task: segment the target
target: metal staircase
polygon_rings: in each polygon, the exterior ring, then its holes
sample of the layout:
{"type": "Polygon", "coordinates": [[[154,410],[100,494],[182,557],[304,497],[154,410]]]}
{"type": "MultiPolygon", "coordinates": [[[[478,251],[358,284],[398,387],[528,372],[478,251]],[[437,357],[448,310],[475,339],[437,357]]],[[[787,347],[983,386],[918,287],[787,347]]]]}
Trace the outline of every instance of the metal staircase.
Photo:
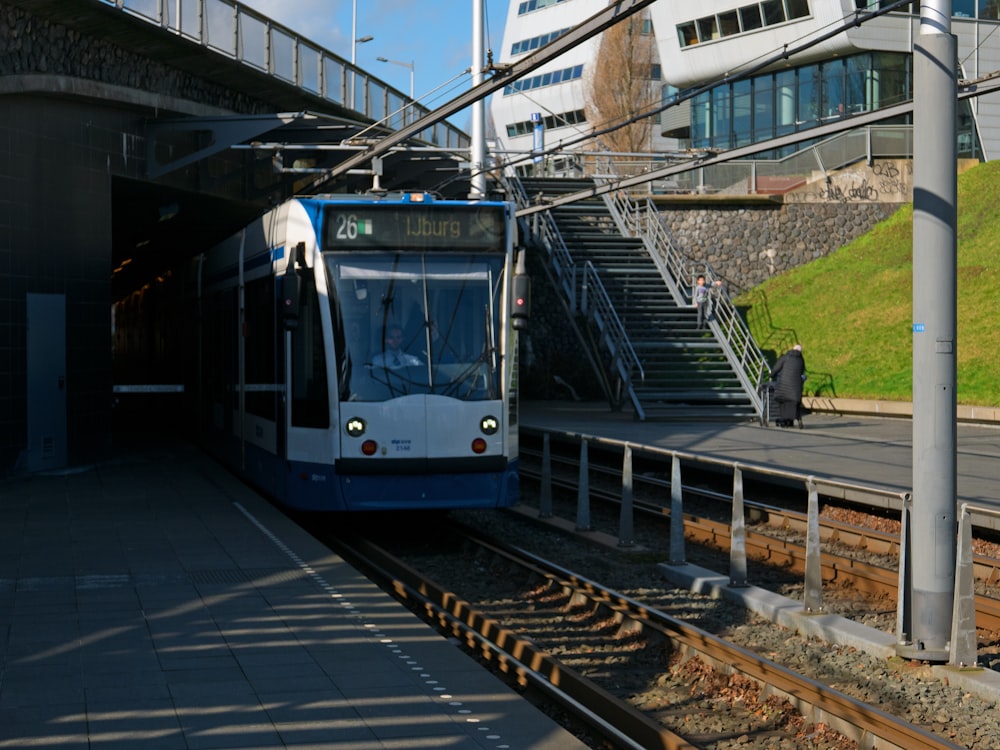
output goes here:
{"type": "MultiPolygon", "coordinates": [[[[639,419],[699,419],[734,420],[759,418],[763,407],[759,388],[769,377],[768,365],[727,296],[723,295],[715,307],[716,318],[706,330],[697,330],[696,313],[690,302],[690,285],[698,273],[714,276],[706,265],[692,263],[678,251],[654,206],[635,204],[625,195],[592,197],[533,215],[532,235],[545,248],[550,275],[564,296],[570,310],[583,316],[606,351],[604,357],[620,385],[618,403],[630,400],[639,419]]],[[[592,179],[505,178],[520,207],[536,204],[545,198],[594,188],[592,179]]]]}

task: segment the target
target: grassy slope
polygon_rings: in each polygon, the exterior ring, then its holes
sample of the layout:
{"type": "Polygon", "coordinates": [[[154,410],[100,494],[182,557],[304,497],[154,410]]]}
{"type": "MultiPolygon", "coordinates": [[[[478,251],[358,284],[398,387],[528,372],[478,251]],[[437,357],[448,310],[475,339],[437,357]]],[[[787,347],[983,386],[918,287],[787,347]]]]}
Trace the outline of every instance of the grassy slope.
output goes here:
{"type": "MultiPolygon", "coordinates": [[[[866,235],[830,255],[772,279],[735,300],[745,311],[753,335],[767,353],[780,353],[797,341],[802,344],[810,376],[805,392],[847,398],[910,400],[912,395],[912,206],[906,205],[866,235]]],[[[957,396],[959,403],[1000,407],[1000,383],[997,359],[1000,355],[1000,246],[1000,211],[995,188],[1000,180],[1000,161],[977,166],[959,176],[957,396]]]]}

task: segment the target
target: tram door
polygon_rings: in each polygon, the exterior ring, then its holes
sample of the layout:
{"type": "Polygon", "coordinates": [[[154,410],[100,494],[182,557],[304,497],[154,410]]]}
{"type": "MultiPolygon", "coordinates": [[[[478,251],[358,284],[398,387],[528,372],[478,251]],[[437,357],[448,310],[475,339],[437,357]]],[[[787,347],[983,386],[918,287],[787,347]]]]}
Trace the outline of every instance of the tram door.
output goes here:
{"type": "Polygon", "coordinates": [[[27,298],[27,451],[25,468],[31,472],[65,467],[67,463],[66,337],[66,303],[64,294],[29,294],[27,298]]]}

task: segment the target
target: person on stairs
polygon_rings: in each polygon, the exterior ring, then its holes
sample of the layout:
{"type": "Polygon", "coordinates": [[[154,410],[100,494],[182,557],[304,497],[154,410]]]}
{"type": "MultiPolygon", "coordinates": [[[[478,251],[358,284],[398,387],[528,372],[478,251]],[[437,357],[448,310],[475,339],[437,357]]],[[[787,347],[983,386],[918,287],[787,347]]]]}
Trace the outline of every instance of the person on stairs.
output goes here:
{"type": "Polygon", "coordinates": [[[717,319],[715,313],[716,307],[720,304],[721,298],[724,292],[723,283],[720,279],[715,279],[711,285],[706,285],[706,279],[704,275],[698,275],[692,297],[692,302],[697,311],[697,330],[705,330],[707,322],[717,319]]]}
{"type": "Polygon", "coordinates": [[[706,285],[705,275],[698,275],[692,295],[692,303],[697,312],[697,329],[701,330],[705,329],[711,305],[711,294],[710,290],[706,285]]]}

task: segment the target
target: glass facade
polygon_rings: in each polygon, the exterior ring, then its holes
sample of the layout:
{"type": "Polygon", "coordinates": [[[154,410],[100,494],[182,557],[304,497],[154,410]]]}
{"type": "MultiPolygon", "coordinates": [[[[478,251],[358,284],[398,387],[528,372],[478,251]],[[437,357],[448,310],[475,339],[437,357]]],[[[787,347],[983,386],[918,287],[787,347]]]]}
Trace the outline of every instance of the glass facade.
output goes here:
{"type": "MultiPolygon", "coordinates": [[[[691,99],[690,144],[692,148],[726,150],[809,129],[833,120],[898,104],[912,99],[911,57],[905,54],[885,52],[871,52],[769,73],[718,86],[691,99]]],[[[981,154],[969,102],[958,102],[958,147],[960,157],[980,158],[981,154]]],[[[772,156],[779,157],[804,147],[800,144],[791,146],[772,156]]],[[[908,115],[901,121],[911,122],[908,115]]]]}
{"type": "Polygon", "coordinates": [[[866,53],[766,74],[716,87],[693,98],[691,109],[691,147],[728,149],[807,129],[831,120],[892,105],[911,98],[910,57],[904,54],[888,53],[866,53]]]}
{"type": "MultiPolygon", "coordinates": [[[[952,0],[952,17],[957,18],[977,18],[981,20],[996,20],[1000,19],[998,12],[1000,1],[996,0],[952,0]]],[[[855,7],[859,10],[873,10],[888,6],[891,0],[855,0],[855,7]]],[[[897,12],[904,12],[916,15],[920,14],[920,2],[914,2],[897,12]]]]}

